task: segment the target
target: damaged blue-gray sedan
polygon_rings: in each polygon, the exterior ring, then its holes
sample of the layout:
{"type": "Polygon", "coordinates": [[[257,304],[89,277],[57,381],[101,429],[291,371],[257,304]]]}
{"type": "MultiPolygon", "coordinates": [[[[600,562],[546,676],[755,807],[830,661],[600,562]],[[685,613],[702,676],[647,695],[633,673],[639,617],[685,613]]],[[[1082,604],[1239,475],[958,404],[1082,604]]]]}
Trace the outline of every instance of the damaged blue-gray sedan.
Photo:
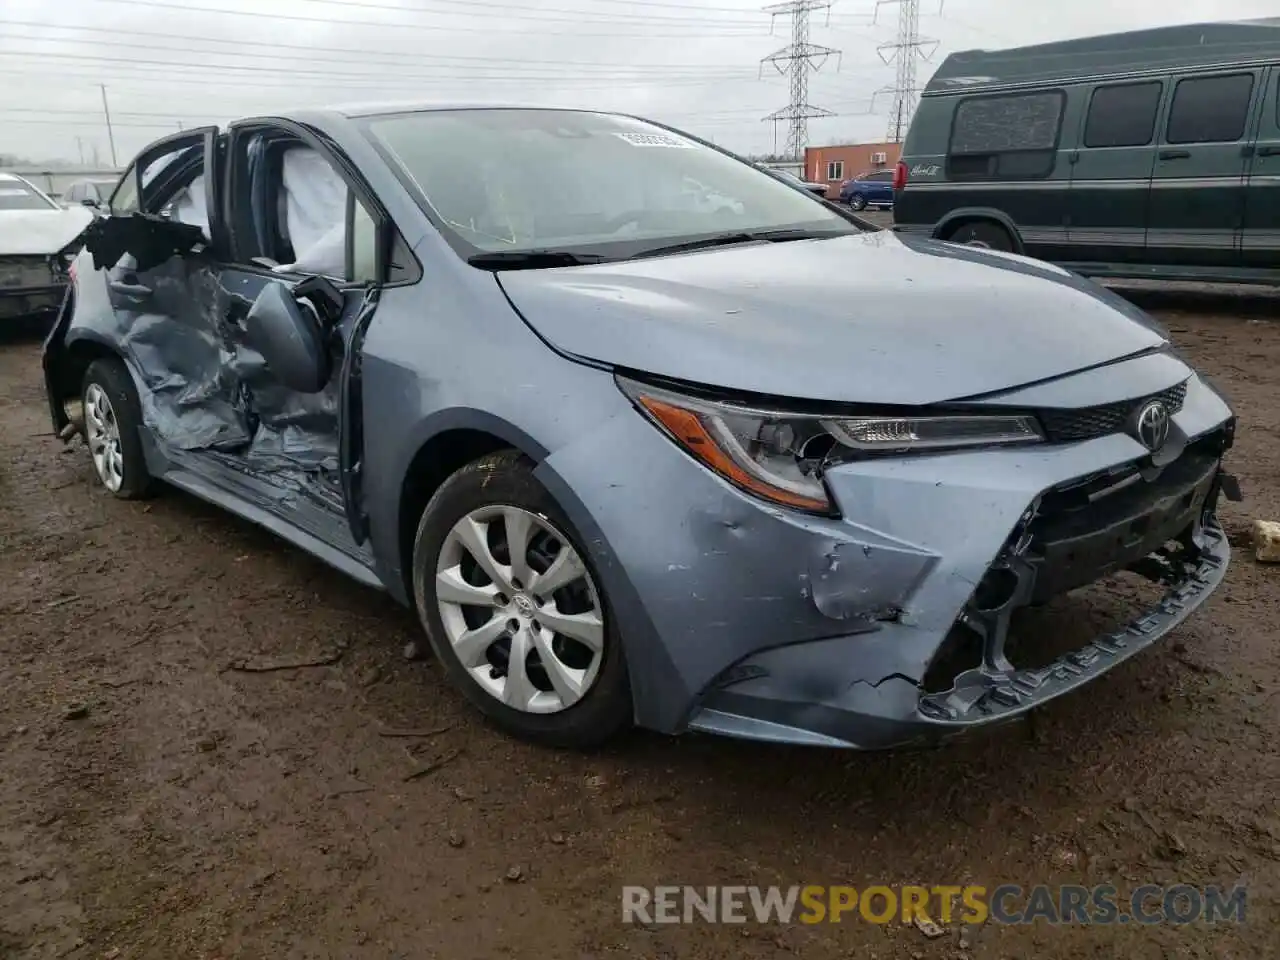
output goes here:
{"type": "Polygon", "coordinates": [[[638,119],[592,112],[503,108],[378,107],[299,112],[188,132],[154,143],[133,162],[73,266],[74,280],[43,354],[52,419],[63,438],[83,433],[98,478],[113,495],[132,500],[168,483],[244,516],[412,609],[459,690],[508,732],[548,744],[589,746],[633,723],[663,732],[704,731],[765,740],[871,749],[921,743],[1014,718],[1092,679],[1157,641],[1206,600],[1223,578],[1230,552],[1214,508],[1238,490],[1221,465],[1236,424],[1228,402],[1178,356],[1155,321],[1093,283],[1011,254],[894,236],[698,139],[638,119]],[[1124,570],[1158,583],[1164,596],[1114,631],[1044,666],[1018,665],[1005,653],[1013,613],[1124,570]]]}

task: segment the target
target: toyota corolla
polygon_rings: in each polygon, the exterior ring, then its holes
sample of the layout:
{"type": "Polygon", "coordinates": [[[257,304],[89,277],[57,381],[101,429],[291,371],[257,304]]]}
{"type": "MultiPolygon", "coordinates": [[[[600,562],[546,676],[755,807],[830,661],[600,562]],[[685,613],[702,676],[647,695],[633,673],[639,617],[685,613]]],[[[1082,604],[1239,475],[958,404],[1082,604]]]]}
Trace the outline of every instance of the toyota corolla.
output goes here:
{"type": "Polygon", "coordinates": [[[1207,599],[1223,577],[1230,553],[1214,507],[1237,489],[1222,465],[1236,422],[1226,399],[1182,359],[1153,319],[1091,282],[1025,258],[880,232],[722,150],[669,128],[618,114],[542,109],[377,106],[288,113],[186,132],[152,144],[131,165],[73,267],[74,282],[43,353],[52,417],[61,436],[83,435],[97,476],[110,494],[130,500],[175,486],[246,517],[413,610],[455,684],[486,715],[511,733],[545,743],[587,746],[634,724],[665,732],[704,731],[765,740],[874,749],[929,741],[1020,716],[1150,647],[1207,599]],[[1125,624],[1044,666],[1014,663],[1006,648],[1013,613],[1126,570],[1155,581],[1164,595],[1125,624]]]}

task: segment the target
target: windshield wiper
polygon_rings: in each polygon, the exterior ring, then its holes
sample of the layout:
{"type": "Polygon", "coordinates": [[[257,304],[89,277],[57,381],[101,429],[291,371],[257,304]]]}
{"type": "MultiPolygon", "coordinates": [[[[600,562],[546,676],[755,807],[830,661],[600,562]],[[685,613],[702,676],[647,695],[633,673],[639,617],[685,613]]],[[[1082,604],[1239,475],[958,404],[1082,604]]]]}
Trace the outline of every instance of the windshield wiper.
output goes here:
{"type": "Polygon", "coordinates": [[[730,232],[646,249],[635,255],[633,259],[753,242],[781,242],[816,239],[824,239],[846,235],[846,231],[791,229],[730,232]]]}
{"type": "Polygon", "coordinates": [[[617,259],[598,254],[580,253],[563,250],[542,249],[526,251],[495,251],[476,254],[468,258],[467,263],[480,269],[503,270],[538,269],[601,263],[617,259]]]}

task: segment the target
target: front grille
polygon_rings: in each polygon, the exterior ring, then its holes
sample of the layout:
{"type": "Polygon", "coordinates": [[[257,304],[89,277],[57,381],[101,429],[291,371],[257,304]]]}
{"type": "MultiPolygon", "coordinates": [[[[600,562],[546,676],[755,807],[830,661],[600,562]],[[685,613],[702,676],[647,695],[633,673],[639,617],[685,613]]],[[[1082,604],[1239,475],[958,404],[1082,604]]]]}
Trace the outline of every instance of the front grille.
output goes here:
{"type": "Polygon", "coordinates": [[[11,290],[49,287],[57,284],[59,280],[54,271],[50,258],[43,256],[13,256],[0,258],[0,290],[11,290]]]}
{"type": "Polygon", "coordinates": [[[1129,420],[1140,407],[1153,400],[1163,400],[1171,415],[1182,409],[1187,391],[1187,382],[1185,381],[1160,393],[1144,397],[1091,407],[1066,410],[1039,410],[1038,414],[1049,442],[1077,442],[1124,431],[1129,420]]]}
{"type": "Polygon", "coordinates": [[[1122,469],[1046,490],[1029,530],[1028,559],[1039,565],[1032,601],[1039,602],[1084,585],[1134,563],[1187,530],[1210,495],[1223,449],[1223,435],[1217,432],[1188,445],[1180,457],[1152,476],[1122,469]]]}

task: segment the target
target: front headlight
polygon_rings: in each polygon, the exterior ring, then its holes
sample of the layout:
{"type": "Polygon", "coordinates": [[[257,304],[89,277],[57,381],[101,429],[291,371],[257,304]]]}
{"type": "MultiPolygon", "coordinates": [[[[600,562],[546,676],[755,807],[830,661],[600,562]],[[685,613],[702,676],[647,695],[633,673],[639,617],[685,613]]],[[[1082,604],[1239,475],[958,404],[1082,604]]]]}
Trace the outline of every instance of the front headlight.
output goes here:
{"type": "Polygon", "coordinates": [[[774,503],[816,513],[831,513],[834,509],[822,478],[826,466],[862,456],[1042,442],[1043,435],[1035,418],[1026,415],[966,414],[927,416],[838,416],[751,407],[690,396],[618,377],[619,386],[641,411],[698,461],[739,487],[774,503]]]}

